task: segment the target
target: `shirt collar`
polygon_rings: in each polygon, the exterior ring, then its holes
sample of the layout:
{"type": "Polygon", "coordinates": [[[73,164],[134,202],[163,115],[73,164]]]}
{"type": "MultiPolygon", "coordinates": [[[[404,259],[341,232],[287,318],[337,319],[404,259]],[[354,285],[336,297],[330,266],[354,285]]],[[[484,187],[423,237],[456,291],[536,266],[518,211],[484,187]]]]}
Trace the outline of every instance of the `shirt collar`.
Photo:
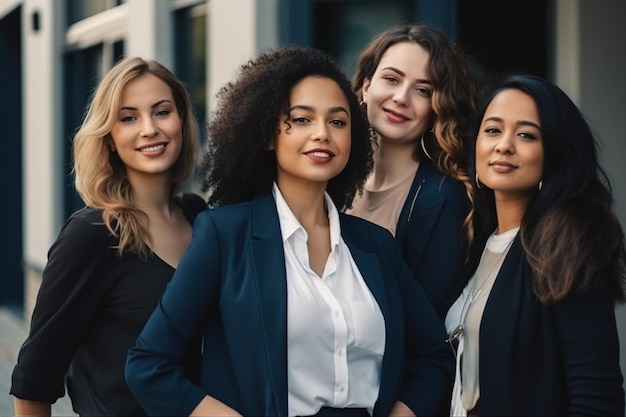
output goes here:
{"type": "MultiPolygon", "coordinates": [[[[287,241],[296,231],[301,230],[307,236],[306,231],[299,222],[284,199],[276,183],[274,181],[272,191],[275,200],[279,218],[283,242],[287,241]]],[[[324,195],[326,206],[328,210],[328,214],[330,227],[330,238],[331,248],[334,248],[339,242],[341,233],[339,219],[339,214],[330,196],[325,191],[324,195]]]]}

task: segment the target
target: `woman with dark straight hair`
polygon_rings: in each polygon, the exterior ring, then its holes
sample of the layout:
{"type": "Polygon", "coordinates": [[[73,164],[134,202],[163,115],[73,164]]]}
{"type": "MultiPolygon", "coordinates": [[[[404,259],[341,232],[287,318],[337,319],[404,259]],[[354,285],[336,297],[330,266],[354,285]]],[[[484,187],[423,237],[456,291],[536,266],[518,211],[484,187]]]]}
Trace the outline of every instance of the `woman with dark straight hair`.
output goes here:
{"type": "Polygon", "coordinates": [[[582,113],[565,93],[554,84],[535,76],[520,75],[509,78],[495,90],[484,106],[475,144],[475,201],[474,224],[476,240],[463,283],[456,291],[446,318],[449,341],[457,356],[457,370],[450,415],[624,415],[624,398],[614,306],[625,301],[624,283],[626,255],[623,230],[612,208],[613,200],[608,179],[598,162],[596,139],[582,113]]]}

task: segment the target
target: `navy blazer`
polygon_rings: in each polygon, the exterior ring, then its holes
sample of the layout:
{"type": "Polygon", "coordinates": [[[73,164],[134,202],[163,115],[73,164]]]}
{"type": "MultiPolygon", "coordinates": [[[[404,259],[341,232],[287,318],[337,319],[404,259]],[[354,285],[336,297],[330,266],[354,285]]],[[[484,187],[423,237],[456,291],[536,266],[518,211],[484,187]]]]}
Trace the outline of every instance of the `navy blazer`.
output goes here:
{"type": "Polygon", "coordinates": [[[470,209],[470,204],[462,183],[437,171],[429,160],[425,159],[421,161],[398,219],[395,238],[414,278],[421,284],[440,317],[444,318],[447,311],[445,303],[455,285],[461,276],[466,256],[467,240],[464,234],[463,223],[470,209]]]}
{"type": "MultiPolygon", "coordinates": [[[[245,415],[288,415],[287,356],[287,297],[284,252],[277,210],[272,195],[268,193],[249,202],[209,209],[199,215],[194,225],[192,241],[161,301],[128,356],[126,371],[127,382],[141,405],[152,415],[188,415],[207,393],[245,415]],[[196,384],[185,378],[181,363],[194,338],[200,331],[204,337],[200,382],[196,384]]],[[[397,399],[403,401],[418,415],[436,415],[448,406],[453,382],[454,364],[451,351],[445,343],[445,329],[419,284],[412,279],[389,231],[364,220],[341,213],[340,218],[342,236],[382,312],[386,327],[386,344],[382,364],[380,391],[374,410],[374,415],[387,415],[397,399]]]]}
{"type": "MultiPolygon", "coordinates": [[[[582,291],[574,290],[561,301],[548,305],[540,303],[532,288],[531,271],[517,235],[504,261],[485,306],[480,327],[479,344],[479,382],[480,388],[479,411],[481,416],[548,416],[583,415],[624,416],[625,401],[619,358],[619,345],[612,296],[608,291],[582,291]]],[[[482,250],[478,250],[472,257],[465,279],[466,283],[476,268],[482,250]]],[[[455,292],[457,297],[463,289],[461,285],[455,292]]]]}

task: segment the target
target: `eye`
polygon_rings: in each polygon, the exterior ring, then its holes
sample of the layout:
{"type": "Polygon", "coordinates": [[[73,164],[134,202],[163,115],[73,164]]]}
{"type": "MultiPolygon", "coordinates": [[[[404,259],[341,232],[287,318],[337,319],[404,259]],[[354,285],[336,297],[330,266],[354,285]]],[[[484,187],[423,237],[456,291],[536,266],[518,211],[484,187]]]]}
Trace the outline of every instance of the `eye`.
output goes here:
{"type": "Polygon", "coordinates": [[[501,131],[497,128],[493,127],[486,127],[484,130],[485,133],[489,135],[494,135],[500,132],[501,131]]]}
{"type": "Polygon", "coordinates": [[[135,121],[136,119],[135,117],[131,115],[126,115],[128,116],[122,116],[120,119],[121,122],[128,122],[135,121]]]}
{"type": "Polygon", "coordinates": [[[309,122],[310,121],[308,118],[304,117],[293,117],[291,120],[295,123],[300,124],[304,124],[309,122]]]}
{"type": "Polygon", "coordinates": [[[172,112],[168,109],[162,109],[155,112],[155,117],[159,117],[162,118],[167,116],[172,112]]]}
{"type": "Polygon", "coordinates": [[[343,127],[347,125],[348,124],[344,121],[339,119],[335,119],[330,121],[330,124],[336,127],[343,127]]]}
{"type": "Polygon", "coordinates": [[[397,78],[392,76],[384,76],[383,79],[388,82],[393,84],[397,84],[399,82],[397,78]]]}
{"type": "Polygon", "coordinates": [[[421,96],[429,98],[432,97],[432,92],[428,89],[424,87],[416,87],[415,90],[421,96]]]}
{"type": "Polygon", "coordinates": [[[536,140],[537,138],[537,136],[535,134],[527,132],[521,132],[517,134],[524,139],[532,140],[536,140]]]}

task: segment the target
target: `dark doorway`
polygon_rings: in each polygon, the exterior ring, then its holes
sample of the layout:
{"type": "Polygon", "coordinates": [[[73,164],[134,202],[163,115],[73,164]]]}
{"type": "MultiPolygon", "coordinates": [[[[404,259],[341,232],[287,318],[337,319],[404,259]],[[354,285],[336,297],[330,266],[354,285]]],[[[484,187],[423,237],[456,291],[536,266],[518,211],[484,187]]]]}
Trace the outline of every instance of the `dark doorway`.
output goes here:
{"type": "Polygon", "coordinates": [[[5,123],[1,124],[3,128],[2,142],[3,150],[0,154],[0,189],[3,193],[4,200],[0,217],[0,264],[2,268],[0,283],[0,305],[14,307],[18,312],[23,304],[24,273],[23,268],[23,231],[22,202],[23,198],[22,175],[22,93],[21,20],[22,8],[18,7],[0,20],[0,74],[2,97],[0,101],[0,112],[5,123]]]}
{"type": "Polygon", "coordinates": [[[548,59],[551,49],[551,39],[549,19],[552,15],[552,2],[543,0],[527,0],[523,2],[510,3],[497,0],[478,0],[474,1],[457,1],[458,25],[457,42],[473,57],[479,76],[484,84],[489,85],[512,73],[530,73],[546,78],[551,78],[548,59]]]}

